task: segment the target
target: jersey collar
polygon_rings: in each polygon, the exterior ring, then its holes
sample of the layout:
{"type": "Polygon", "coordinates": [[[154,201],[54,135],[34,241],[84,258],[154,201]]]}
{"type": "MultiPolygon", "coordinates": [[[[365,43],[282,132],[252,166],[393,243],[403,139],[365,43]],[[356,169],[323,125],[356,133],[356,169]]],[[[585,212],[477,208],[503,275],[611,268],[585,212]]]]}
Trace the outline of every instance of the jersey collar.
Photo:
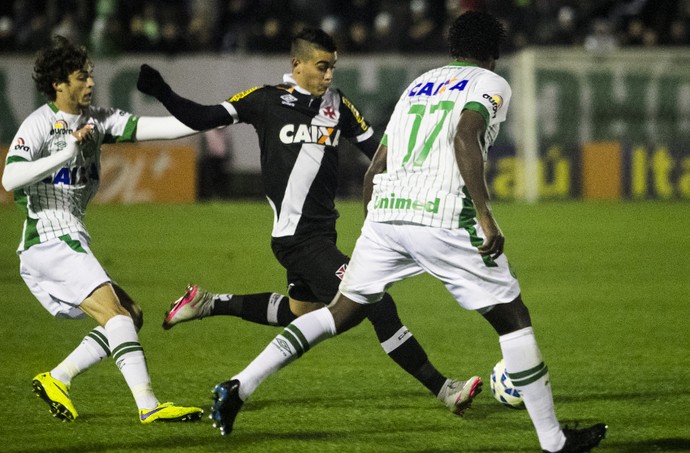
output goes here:
{"type": "Polygon", "coordinates": [[[80,113],[74,114],[65,112],[59,109],[59,107],[55,105],[54,101],[49,101],[47,104],[48,106],[54,114],[59,115],[64,118],[70,121],[73,121],[81,116],[84,112],[84,110],[81,110],[80,113]]]}
{"type": "Polygon", "coordinates": [[[283,82],[291,86],[298,92],[302,94],[311,96],[311,93],[307,90],[299,86],[293,77],[291,73],[287,73],[283,75],[283,82]]]}
{"type": "Polygon", "coordinates": [[[462,61],[454,60],[449,63],[449,66],[468,66],[477,67],[479,66],[475,63],[470,62],[466,61],[462,61]]]}

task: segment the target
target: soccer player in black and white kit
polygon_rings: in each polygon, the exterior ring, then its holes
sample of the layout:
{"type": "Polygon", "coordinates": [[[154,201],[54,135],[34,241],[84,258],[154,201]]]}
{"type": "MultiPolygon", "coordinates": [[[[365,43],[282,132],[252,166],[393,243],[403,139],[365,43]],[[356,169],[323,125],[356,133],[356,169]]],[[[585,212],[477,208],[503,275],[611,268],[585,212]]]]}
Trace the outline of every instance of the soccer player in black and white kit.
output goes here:
{"type": "MultiPolygon", "coordinates": [[[[288,295],[265,293],[244,295],[212,294],[195,285],[188,287],[186,293],[171,305],[163,324],[167,329],[181,322],[217,315],[233,315],[260,324],[286,326],[298,316],[322,307],[335,296],[350,259],[336,247],[336,220],[338,216],[334,201],[336,193],[338,165],[338,142],[346,138],[371,159],[380,139],[350,100],[340,91],[331,87],[337,52],[333,39],[320,29],[305,29],[293,38],[291,52],[292,70],[279,85],[250,88],[217,105],[204,106],[180,97],[166,84],[159,72],[147,65],[142,65],[138,83],[139,90],[155,97],[177,118],[189,127],[199,131],[242,122],[253,125],[259,138],[261,167],[265,193],[275,215],[272,236],[272,251],[287,271],[288,295]]],[[[400,320],[393,299],[387,294],[368,314],[383,349],[395,362],[418,380],[454,413],[461,416],[481,389],[481,379],[475,375],[465,381],[449,380],[437,371],[418,342],[400,320]]]]}

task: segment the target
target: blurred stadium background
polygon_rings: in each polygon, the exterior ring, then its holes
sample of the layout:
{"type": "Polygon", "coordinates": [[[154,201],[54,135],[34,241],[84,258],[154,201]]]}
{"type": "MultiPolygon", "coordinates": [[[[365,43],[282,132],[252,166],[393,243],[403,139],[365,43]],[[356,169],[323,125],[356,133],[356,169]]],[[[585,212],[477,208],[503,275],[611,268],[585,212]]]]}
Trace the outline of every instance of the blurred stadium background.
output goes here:
{"type": "MultiPolygon", "coordinates": [[[[450,21],[467,9],[485,8],[503,19],[511,36],[497,71],[511,82],[514,94],[508,121],[501,133],[488,169],[491,190],[497,200],[592,199],[690,199],[690,34],[690,0],[569,1],[511,0],[308,0],[16,0],[2,2],[0,9],[0,105],[0,144],[10,142],[20,122],[44,100],[36,93],[30,76],[35,52],[53,34],[61,34],[88,46],[96,64],[96,104],[117,107],[142,115],[166,114],[161,106],[135,89],[139,64],[148,63],[159,69],[177,91],[200,102],[215,103],[254,85],[277,82],[288,70],[289,35],[306,24],[320,26],[336,36],[341,50],[335,84],[348,94],[372,123],[381,131],[401,90],[416,74],[448,60],[443,36],[450,21]]],[[[188,140],[111,147],[103,158],[104,183],[96,202],[157,202],[260,197],[258,148],[252,127],[243,126],[208,132],[188,140]]],[[[345,144],[340,196],[356,198],[365,161],[345,144]]],[[[0,191],[0,202],[10,203],[11,195],[0,191]]]]}

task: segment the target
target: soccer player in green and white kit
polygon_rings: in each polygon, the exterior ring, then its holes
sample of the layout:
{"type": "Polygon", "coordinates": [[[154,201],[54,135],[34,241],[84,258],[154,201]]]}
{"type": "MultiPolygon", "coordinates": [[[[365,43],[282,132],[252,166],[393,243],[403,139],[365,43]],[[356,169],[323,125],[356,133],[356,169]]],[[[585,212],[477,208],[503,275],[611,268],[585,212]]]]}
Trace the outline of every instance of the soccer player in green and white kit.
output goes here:
{"type": "Polygon", "coordinates": [[[56,318],[78,319],[88,315],[99,323],[64,360],[49,372],[38,374],[33,381],[33,391],[47,403],[56,418],[72,421],[79,415],[69,396],[70,383],[75,376],[111,355],[124,377],[138,406],[140,423],[198,420],[204,412],[199,408],[177,406],[170,403],[160,403],[153,392],[144,354],[137,332],[143,322],[141,309],[107,274],[90,250],[90,237],[83,222],[86,206],[98,189],[100,180],[100,147],[101,143],[178,138],[196,133],[172,117],[138,117],[118,109],[93,107],[91,103],[94,85],[93,66],[84,47],[77,46],[57,35],[51,45],[38,53],[33,75],[37,88],[50,100],[24,120],[11,144],[2,178],[2,184],[7,191],[14,191],[16,201],[26,214],[19,250],[21,276],[38,301],[56,318]]]}
{"type": "Polygon", "coordinates": [[[337,296],[329,306],[304,315],[294,321],[248,366],[230,380],[216,386],[212,417],[223,434],[230,432],[237,414],[245,401],[266,378],[323,340],[344,332],[361,321],[368,305],[377,303],[388,288],[396,282],[426,272],[441,280],[460,305],[483,315],[496,331],[510,378],[521,393],[536,430],[541,448],[548,452],[584,452],[596,447],[606,434],[607,425],[599,424],[583,429],[561,428],[555,414],[548,371],[536,342],[528,311],[521,299],[519,285],[503,255],[504,237],[492,213],[484,173],[484,162],[507,112],[511,94],[509,84],[493,71],[506,32],[494,16],[480,12],[467,12],[455,20],[449,31],[450,52],[456,60],[447,65],[427,72],[411,83],[399,99],[377,152],[365,176],[364,197],[368,214],[337,296]]]}

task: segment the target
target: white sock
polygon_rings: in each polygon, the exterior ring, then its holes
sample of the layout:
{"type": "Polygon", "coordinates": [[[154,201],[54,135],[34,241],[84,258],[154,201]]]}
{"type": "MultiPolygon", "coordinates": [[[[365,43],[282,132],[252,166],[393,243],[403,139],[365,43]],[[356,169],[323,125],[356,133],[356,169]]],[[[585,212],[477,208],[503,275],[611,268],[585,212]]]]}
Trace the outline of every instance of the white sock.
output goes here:
{"type": "Polygon", "coordinates": [[[321,341],[336,335],[335,323],[333,317],[328,309],[324,307],[301,316],[288,325],[280,334],[276,336],[266,348],[243,370],[232,378],[240,380],[239,396],[244,402],[265,379],[299,357],[321,341]]]}
{"type": "Polygon", "coordinates": [[[133,395],[139,409],[155,409],[159,403],[152,390],[151,384],[144,353],[139,341],[132,318],[122,315],[116,315],[105,324],[105,330],[107,334],[113,358],[124,377],[133,395]]]}
{"type": "Polygon", "coordinates": [[[446,379],[446,380],[442,386],[441,389],[437,395],[436,394],[437,399],[445,404],[446,402],[446,398],[448,397],[448,393],[451,389],[450,387],[455,381],[451,379],[446,379]]]}
{"type": "Polygon", "coordinates": [[[537,433],[542,450],[557,451],[561,449],[566,441],[556,416],[548,370],[544,363],[531,326],[499,337],[500,344],[507,371],[514,386],[519,390],[537,433]]]}
{"type": "Polygon", "coordinates": [[[69,386],[73,378],[110,355],[110,350],[108,344],[108,340],[105,331],[102,327],[98,326],[86,335],[80,344],[59,364],[50,372],[51,376],[69,386]]]}

